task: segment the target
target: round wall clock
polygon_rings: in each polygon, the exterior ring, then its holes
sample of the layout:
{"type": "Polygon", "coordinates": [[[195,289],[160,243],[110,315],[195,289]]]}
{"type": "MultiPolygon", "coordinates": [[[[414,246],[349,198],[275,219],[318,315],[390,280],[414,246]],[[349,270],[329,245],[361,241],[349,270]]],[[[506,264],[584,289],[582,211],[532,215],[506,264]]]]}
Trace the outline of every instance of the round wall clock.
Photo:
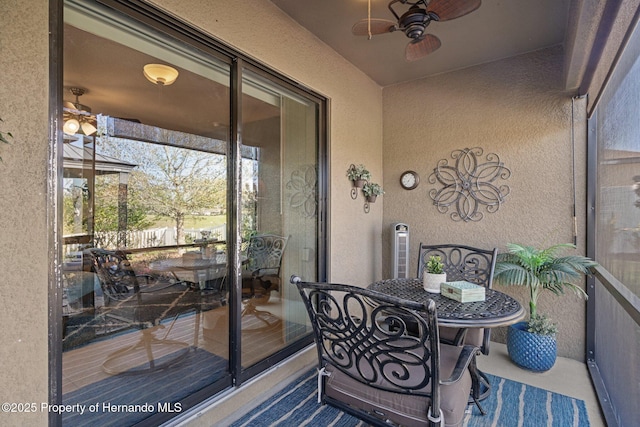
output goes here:
{"type": "Polygon", "coordinates": [[[414,189],[418,186],[419,182],[419,175],[414,171],[408,171],[402,172],[400,179],[401,186],[406,190],[410,190],[414,189]]]}

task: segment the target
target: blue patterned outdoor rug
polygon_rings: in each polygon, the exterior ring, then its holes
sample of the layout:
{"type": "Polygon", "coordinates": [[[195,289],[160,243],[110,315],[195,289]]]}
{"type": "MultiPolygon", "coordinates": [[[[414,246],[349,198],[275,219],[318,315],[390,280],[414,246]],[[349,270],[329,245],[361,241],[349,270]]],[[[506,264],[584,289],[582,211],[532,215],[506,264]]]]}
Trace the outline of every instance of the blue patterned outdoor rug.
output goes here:
{"type": "MultiPolygon", "coordinates": [[[[493,388],[490,396],[481,403],[487,412],[486,416],[481,415],[474,405],[471,412],[465,416],[463,426],[476,427],[540,427],[544,426],[561,427],[586,427],[590,426],[584,401],[492,375],[488,375],[493,388]]],[[[329,405],[321,405],[317,403],[317,379],[315,369],[303,375],[286,389],[255,408],[233,424],[232,427],[251,426],[294,426],[299,427],[314,426],[366,426],[364,422],[329,405]]]]}

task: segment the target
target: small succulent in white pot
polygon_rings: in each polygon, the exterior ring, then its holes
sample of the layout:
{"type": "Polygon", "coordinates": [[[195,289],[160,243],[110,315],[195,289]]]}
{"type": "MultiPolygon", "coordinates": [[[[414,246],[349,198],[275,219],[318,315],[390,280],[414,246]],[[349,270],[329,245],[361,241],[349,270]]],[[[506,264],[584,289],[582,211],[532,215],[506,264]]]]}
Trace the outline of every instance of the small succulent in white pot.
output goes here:
{"type": "Polygon", "coordinates": [[[423,286],[425,291],[433,293],[440,293],[440,284],[447,281],[447,276],[444,270],[444,265],[441,259],[441,257],[436,255],[437,256],[430,256],[429,259],[425,265],[423,275],[423,286]]]}

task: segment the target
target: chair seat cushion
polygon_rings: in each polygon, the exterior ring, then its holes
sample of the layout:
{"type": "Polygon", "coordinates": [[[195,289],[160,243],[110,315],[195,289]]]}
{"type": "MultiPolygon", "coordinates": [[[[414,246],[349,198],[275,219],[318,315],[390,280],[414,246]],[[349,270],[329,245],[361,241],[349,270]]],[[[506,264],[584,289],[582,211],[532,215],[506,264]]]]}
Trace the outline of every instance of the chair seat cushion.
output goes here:
{"type": "Polygon", "coordinates": [[[158,282],[148,286],[143,286],[138,294],[133,293],[126,300],[111,302],[109,306],[104,308],[104,312],[108,314],[111,312],[117,313],[121,316],[126,313],[127,316],[137,322],[147,322],[155,324],[164,319],[192,310],[196,310],[200,301],[198,294],[188,287],[181,283],[170,284],[158,282]]]}
{"type": "MultiPolygon", "coordinates": [[[[479,348],[483,346],[484,330],[483,328],[468,328],[466,332],[465,338],[460,345],[464,344],[467,345],[472,345],[479,348]]],[[[442,326],[439,326],[439,333],[441,342],[445,342],[448,344],[454,344],[455,339],[457,334],[460,329],[442,326]]]]}
{"type": "MultiPolygon", "coordinates": [[[[330,374],[325,384],[324,393],[330,398],[347,403],[352,407],[362,410],[382,419],[389,419],[398,424],[409,426],[425,426],[428,422],[427,411],[431,404],[430,397],[392,392],[365,385],[339,370],[331,364],[327,364],[326,371],[330,374]]],[[[449,385],[440,385],[441,408],[444,416],[444,426],[459,426],[462,422],[471,387],[471,376],[466,368],[459,381],[449,385]]],[[[451,375],[458,359],[461,347],[450,346],[445,344],[441,344],[440,363],[440,379],[447,379],[451,375]]],[[[425,392],[430,389],[427,385],[425,392]]]]}

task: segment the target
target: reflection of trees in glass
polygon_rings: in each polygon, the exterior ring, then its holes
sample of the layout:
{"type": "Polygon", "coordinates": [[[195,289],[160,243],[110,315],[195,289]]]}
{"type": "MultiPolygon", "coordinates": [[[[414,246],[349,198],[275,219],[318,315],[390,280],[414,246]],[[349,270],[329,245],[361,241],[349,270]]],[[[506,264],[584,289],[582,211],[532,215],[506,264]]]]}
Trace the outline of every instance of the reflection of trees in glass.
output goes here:
{"type": "Polygon", "coordinates": [[[83,213],[89,197],[87,185],[86,181],[79,179],[69,179],[65,178],[63,192],[63,234],[66,235],[86,233],[87,218],[83,213]]]}
{"type": "Polygon", "coordinates": [[[634,183],[633,187],[636,195],[638,196],[638,199],[634,203],[636,207],[640,208],[640,175],[638,175],[633,177],[634,183]]]}
{"type": "Polygon", "coordinates": [[[242,220],[241,229],[241,242],[248,242],[251,237],[256,233],[256,192],[252,190],[249,185],[245,185],[242,190],[242,199],[241,222],[242,220]]]}
{"type": "MultiPolygon", "coordinates": [[[[113,138],[105,139],[98,142],[98,149],[104,153],[138,165],[130,176],[128,184],[128,204],[142,208],[146,213],[170,218],[175,221],[177,244],[185,243],[184,222],[187,215],[205,214],[215,208],[225,207],[226,197],[226,161],[225,156],[170,146],[113,138]]],[[[170,131],[160,130],[161,133],[165,133],[168,141],[175,134],[170,131]]],[[[117,223],[117,210],[114,216],[117,223]]],[[[180,141],[174,141],[178,146],[180,141]]]]}
{"type": "Polygon", "coordinates": [[[248,242],[251,237],[257,233],[257,192],[255,186],[257,179],[257,162],[253,160],[243,159],[241,167],[242,182],[241,211],[241,242],[248,242]]]}
{"type": "MultiPolygon", "coordinates": [[[[119,179],[118,175],[103,175],[96,178],[95,186],[96,200],[94,210],[94,224],[95,230],[102,232],[113,231],[119,231],[118,202],[118,193],[119,179]]],[[[141,197],[136,197],[135,191],[129,191],[127,206],[127,230],[142,230],[152,225],[146,218],[146,209],[141,203],[141,197]]]]}

